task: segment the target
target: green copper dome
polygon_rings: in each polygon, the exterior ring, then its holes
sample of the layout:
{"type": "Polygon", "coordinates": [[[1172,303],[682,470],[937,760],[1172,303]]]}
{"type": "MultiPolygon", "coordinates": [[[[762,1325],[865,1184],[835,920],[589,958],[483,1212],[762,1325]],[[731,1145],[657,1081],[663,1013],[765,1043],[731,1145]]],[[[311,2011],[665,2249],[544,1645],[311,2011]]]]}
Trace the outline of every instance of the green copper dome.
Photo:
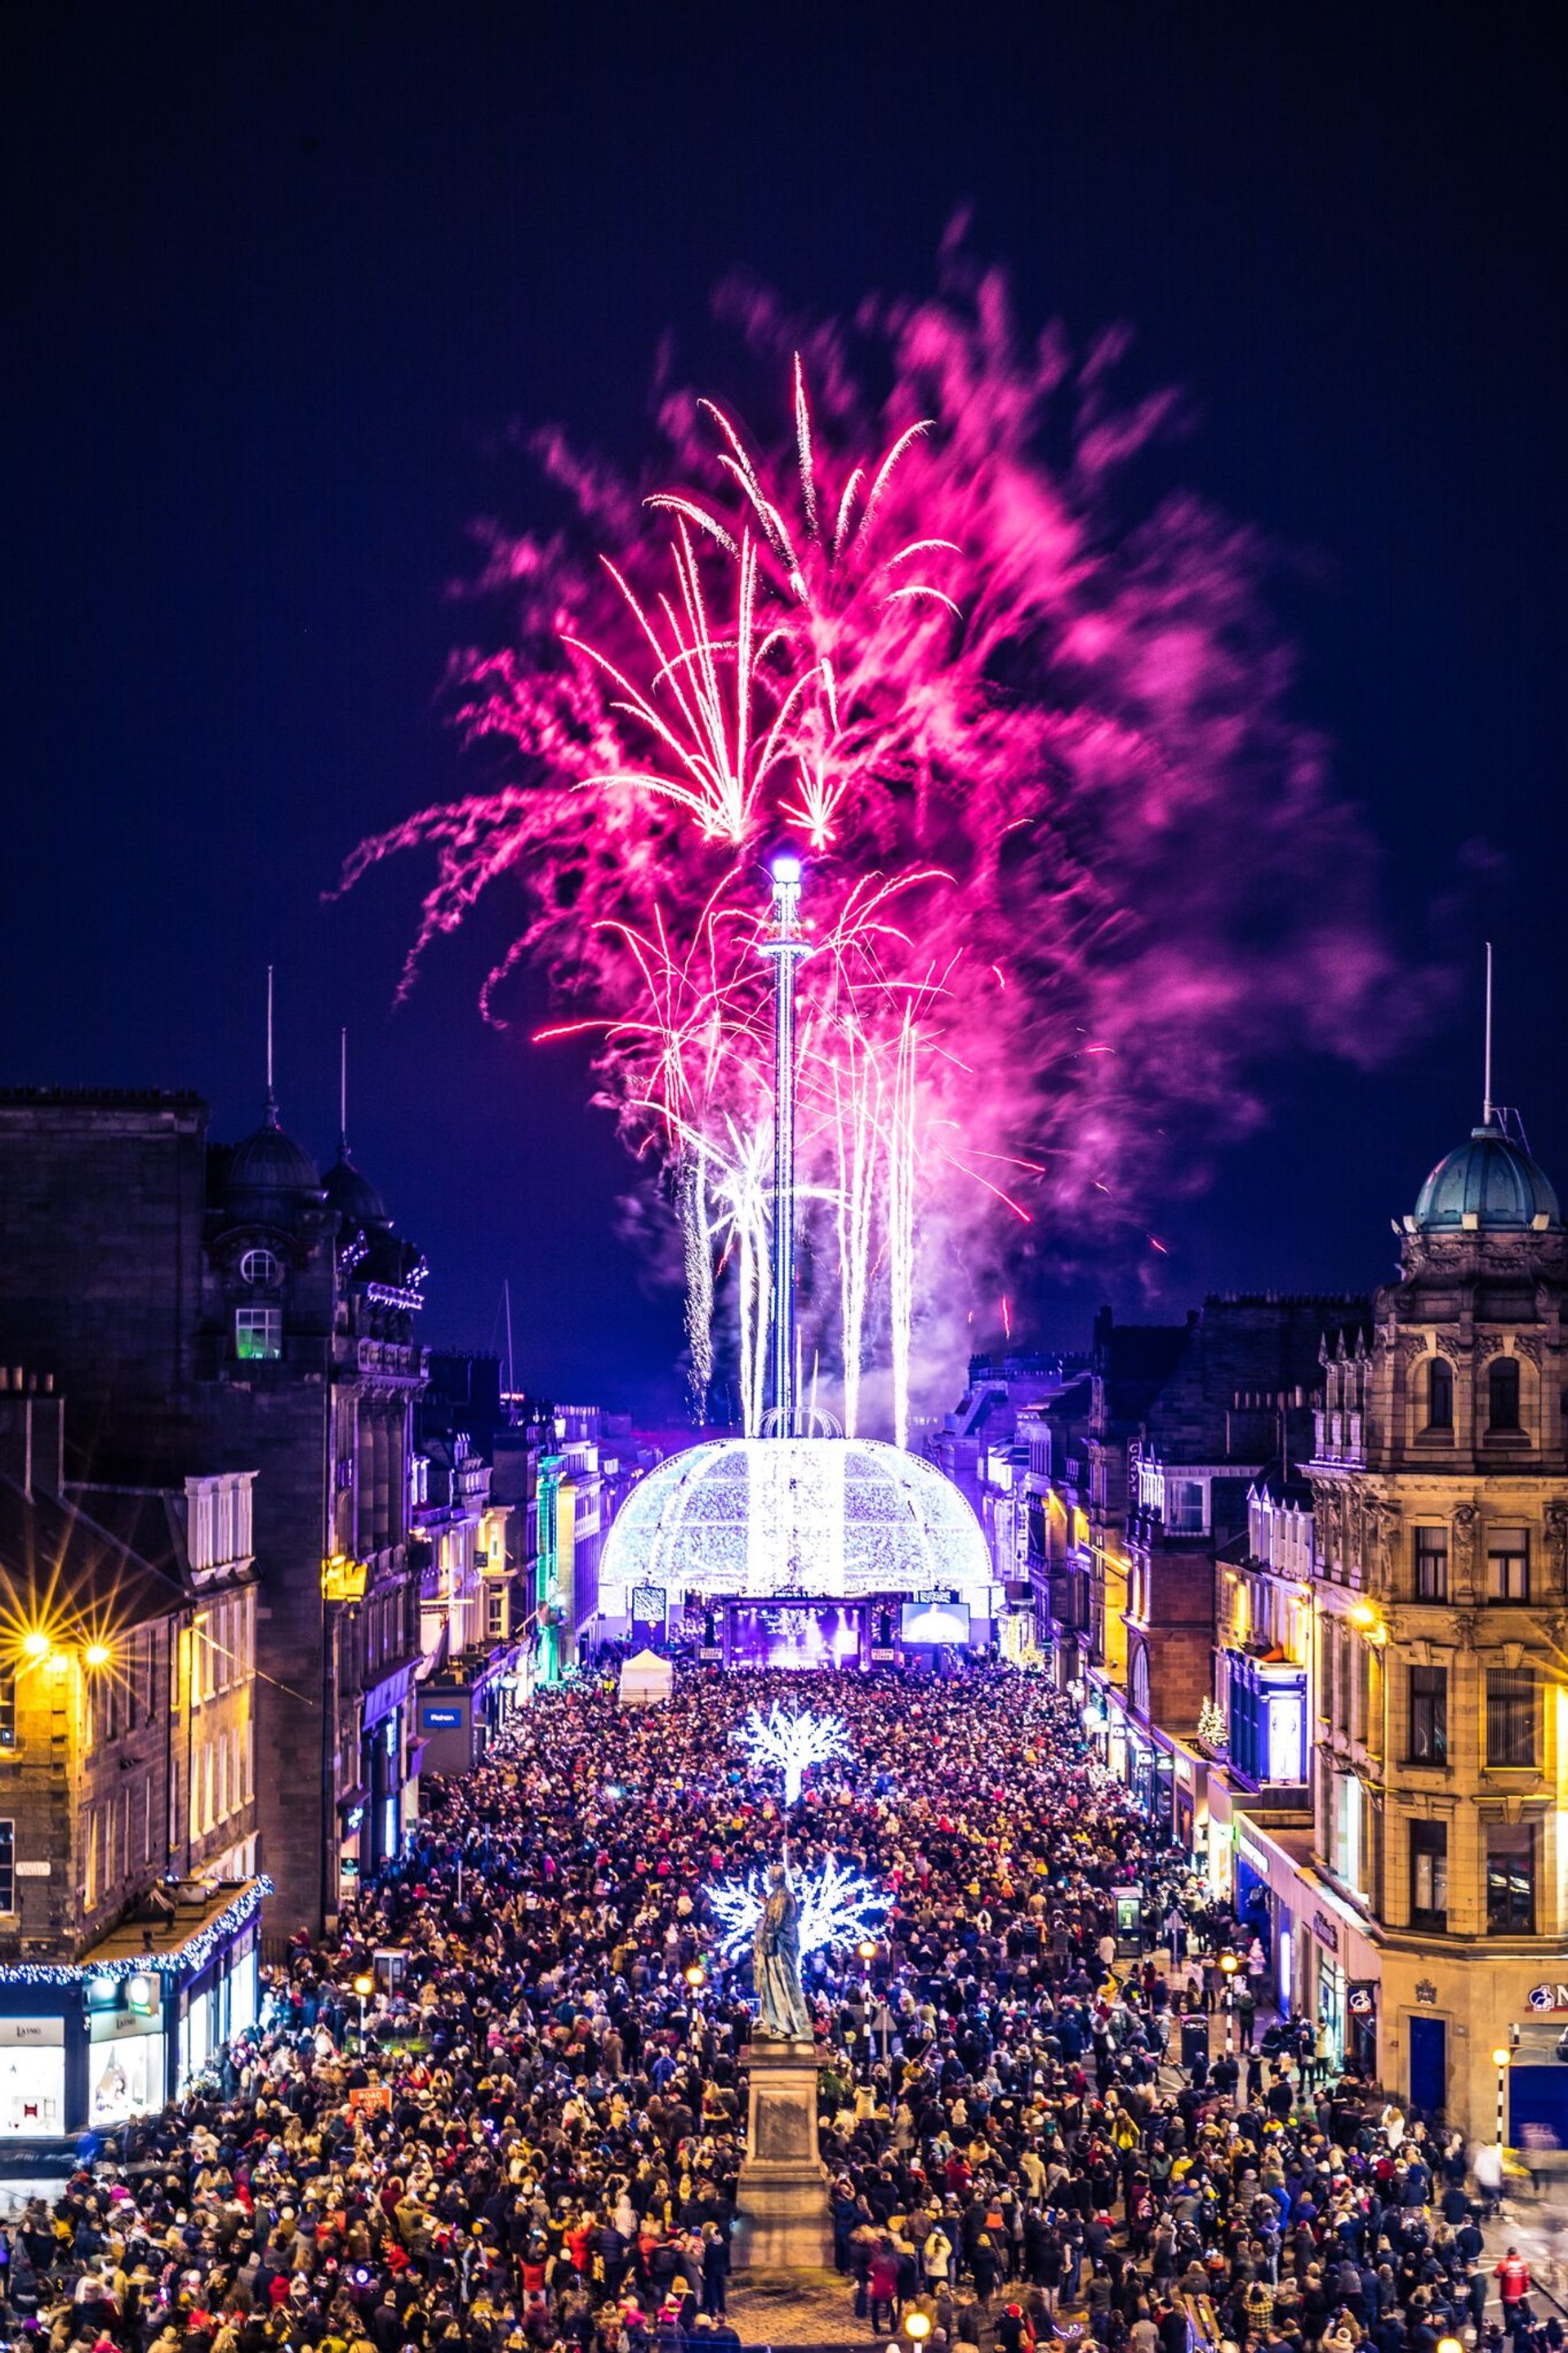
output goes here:
{"type": "Polygon", "coordinates": [[[1538,1219],[1554,1230],[1563,1225],[1558,1198],[1549,1179],[1532,1157],[1493,1120],[1472,1130],[1469,1140],[1446,1155],[1434,1168],[1421,1188],[1415,1212],[1415,1226],[1424,1230],[1526,1231],[1539,1229],[1538,1219]]]}

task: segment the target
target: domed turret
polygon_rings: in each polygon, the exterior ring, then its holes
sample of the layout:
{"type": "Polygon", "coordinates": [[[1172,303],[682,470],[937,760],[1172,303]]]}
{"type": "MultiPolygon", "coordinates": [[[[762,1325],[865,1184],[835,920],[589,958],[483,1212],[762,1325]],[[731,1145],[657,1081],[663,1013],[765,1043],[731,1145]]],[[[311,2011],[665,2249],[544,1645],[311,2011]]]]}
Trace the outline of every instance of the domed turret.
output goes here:
{"type": "Polygon", "coordinates": [[[1426,1232],[1473,1230],[1499,1232],[1562,1229],[1562,1217],[1557,1195],[1548,1177],[1524,1147],[1507,1134],[1495,1112],[1465,1142],[1440,1160],[1422,1186],[1415,1211],[1415,1226],[1426,1232]]]}
{"type": "Polygon", "coordinates": [[[228,1220],[235,1224],[289,1224],[301,1206],[321,1199],[321,1177],[310,1155],[279,1127],[276,1103],[269,1093],[263,1125],[233,1149],[224,1186],[224,1207],[228,1220]]]}
{"type": "Polygon", "coordinates": [[[353,1165],[343,1144],[338,1158],[327,1173],[322,1183],[327,1203],[339,1219],[341,1229],[346,1233],[363,1229],[386,1228],[391,1222],[384,1202],[372,1182],[353,1165]]]}

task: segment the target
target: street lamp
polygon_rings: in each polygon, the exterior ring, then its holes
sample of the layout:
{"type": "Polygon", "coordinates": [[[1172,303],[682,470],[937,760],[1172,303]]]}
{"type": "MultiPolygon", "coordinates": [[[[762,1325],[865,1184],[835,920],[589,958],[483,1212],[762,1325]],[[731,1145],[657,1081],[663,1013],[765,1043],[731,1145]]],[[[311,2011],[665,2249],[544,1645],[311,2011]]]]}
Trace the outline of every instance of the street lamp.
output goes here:
{"type": "Polygon", "coordinates": [[[1464,2353],[1464,2349],[1458,2339],[1451,2337],[1445,2337],[1439,2339],[1435,2353],[1464,2353]]]}
{"type": "Polygon", "coordinates": [[[910,2312],[906,2316],[904,2325],[907,2335],[917,2346],[922,2343],[930,2336],[931,2325],[931,2318],[925,2312],[917,2309],[910,2312]]]}
{"type": "Polygon", "coordinates": [[[353,1989],[359,1999],[360,2011],[359,2032],[360,2048],[363,2054],[366,2042],[366,2003],[374,1989],[374,1977],[367,1973],[361,1973],[353,1980],[353,1989]]]}
{"type": "Polygon", "coordinates": [[[1226,1950],[1219,1955],[1219,1966],[1224,1980],[1225,1991],[1226,2035],[1226,2054],[1228,2061],[1234,2054],[1234,1989],[1237,1972],[1240,1965],[1238,1957],[1233,1951],[1226,1950]]]}
{"type": "Polygon", "coordinates": [[[1507,2046],[1498,2046],[1491,2053],[1492,2063],[1497,2071],[1496,2136],[1500,2167],[1505,2145],[1506,2085],[1511,2057],[1511,2051],[1507,2046]]]}
{"type": "Polygon", "coordinates": [[[699,1991],[707,1982],[707,1973],[705,1968],[700,1963],[694,1963],[685,1970],[685,1982],[693,1992],[699,1991]]]}

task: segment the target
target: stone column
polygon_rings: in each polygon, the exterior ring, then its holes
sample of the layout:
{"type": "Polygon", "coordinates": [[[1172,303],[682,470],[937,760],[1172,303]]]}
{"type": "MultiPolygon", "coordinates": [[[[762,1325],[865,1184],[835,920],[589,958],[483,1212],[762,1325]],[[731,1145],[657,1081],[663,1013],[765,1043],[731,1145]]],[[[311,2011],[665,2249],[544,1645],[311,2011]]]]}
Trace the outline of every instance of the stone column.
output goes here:
{"type": "Polygon", "coordinates": [[[734,2268],[752,2274],[811,2273],[832,2268],[832,2227],[827,2212],[827,2170],[818,2152],[816,2085],[819,2058],[813,2042],[756,2039],[750,2045],[747,2147],[739,2179],[734,2268]]]}

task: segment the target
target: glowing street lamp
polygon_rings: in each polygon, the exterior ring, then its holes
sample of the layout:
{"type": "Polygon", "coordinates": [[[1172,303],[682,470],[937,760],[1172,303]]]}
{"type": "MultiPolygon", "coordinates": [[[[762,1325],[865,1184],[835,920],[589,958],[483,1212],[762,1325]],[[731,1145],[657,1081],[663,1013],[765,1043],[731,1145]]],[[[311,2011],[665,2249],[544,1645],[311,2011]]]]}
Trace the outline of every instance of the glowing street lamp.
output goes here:
{"type": "Polygon", "coordinates": [[[693,1963],[684,1973],[686,1985],[694,1992],[698,1991],[707,1983],[707,1973],[705,1968],[700,1963],[693,1963]]]}
{"type": "Polygon", "coordinates": [[[359,1997],[360,2011],[359,2032],[360,2047],[363,2053],[366,2042],[366,2002],[373,1992],[374,1984],[374,1978],[369,1973],[360,1973],[353,1981],[354,1993],[359,1997]]]}
{"type": "Polygon", "coordinates": [[[916,2345],[921,2344],[930,2336],[931,2326],[931,2318],[925,2312],[917,2309],[910,2312],[906,2316],[904,2325],[906,2333],[916,2345]]]}
{"type": "Polygon", "coordinates": [[[100,1642],[88,1645],[84,1652],[85,1664],[89,1668],[101,1669],[110,1662],[112,1654],[109,1646],[100,1642]]]}
{"type": "Polygon", "coordinates": [[[33,1661],[40,1661],[47,1656],[51,1647],[49,1637],[39,1630],[32,1630],[23,1636],[20,1647],[25,1656],[33,1661]]]}
{"type": "Polygon", "coordinates": [[[1226,2054],[1228,2060],[1234,2053],[1234,1990],[1237,1974],[1240,1965],[1238,1957],[1232,1951],[1227,1950],[1219,1955],[1219,1966],[1224,1980],[1225,1991],[1226,2037],[1226,2054]]]}

